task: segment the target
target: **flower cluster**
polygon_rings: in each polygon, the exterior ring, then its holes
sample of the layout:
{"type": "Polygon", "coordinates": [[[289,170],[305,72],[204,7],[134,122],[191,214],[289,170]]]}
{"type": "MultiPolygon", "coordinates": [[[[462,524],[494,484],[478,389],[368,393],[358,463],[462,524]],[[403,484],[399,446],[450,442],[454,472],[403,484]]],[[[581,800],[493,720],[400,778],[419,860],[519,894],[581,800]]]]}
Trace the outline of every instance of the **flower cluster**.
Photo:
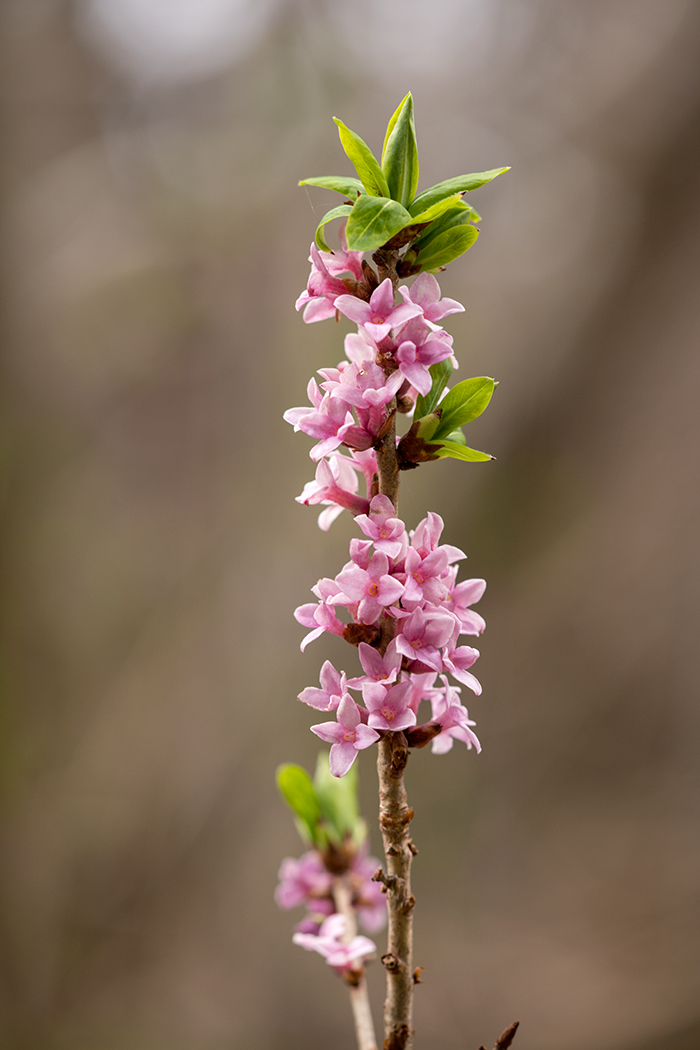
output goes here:
{"type": "MultiPolygon", "coordinates": [[[[334,368],[320,369],[321,383],[312,378],[307,389],[310,406],[288,409],[283,418],[316,441],[309,455],[320,464],[315,478],[298,498],[301,502],[329,504],[337,508],[335,514],[322,513],[321,528],[327,528],[343,507],[360,514],[367,512],[367,501],[357,495],[359,472],[370,478],[376,470],[372,448],[383,435],[390,415],[386,407],[396,398],[404,405],[411,405],[418,395],[427,395],[432,385],[430,366],[449,359],[456,368],[451,336],[436,322],[465,308],[453,299],[442,299],[437,279],[429,273],[421,273],[410,289],[403,286],[398,289],[403,301],[397,306],[390,277],[370,291],[370,284],[361,285],[367,298],[348,293],[336,273],[362,274],[359,252],[340,251],[334,255],[311,248],[312,270],[307,289],[297,301],[297,309],[304,308],[304,321],[313,322],[341,313],[357,324],[358,331],[345,336],[345,359],[334,368]],[[349,457],[337,452],[342,445],[349,449],[349,457]]],[[[348,282],[359,286],[354,277],[348,282]]]]}
{"type": "Polygon", "coordinates": [[[335,713],[335,719],[312,726],[312,731],[330,745],[330,769],[335,776],[344,776],[360,751],[389,731],[404,732],[410,745],[419,746],[431,740],[434,753],[445,753],[456,739],[481,750],[466,708],[461,703],[460,688],[449,683],[448,675],[478,695],[481,685],[469,669],[478,657],[478,649],[460,643],[461,635],[478,635],[486,625],[471,607],[484,593],[485,581],[472,579],[457,583],[457,562],[466,556],[457,548],[440,542],[444,522],[432,512],[410,534],[387,496],[376,494],[377,463],[374,449],[387,432],[398,400],[408,405],[431,390],[430,366],[450,358],[455,367],[451,338],[438,322],[464,307],[443,297],[434,276],[422,272],[411,288],[399,287],[401,301],[397,306],[390,278],[380,283],[359,253],[344,249],[334,254],[312,249],[310,282],[297,303],[308,323],[343,313],[359,327],[345,338],[346,358],[335,368],[320,368],[321,384],[312,378],[307,389],[311,407],[288,409],[284,419],[317,441],[310,454],[317,465],[315,480],[306,485],[298,501],[325,505],[318,523],[326,530],[343,509],[351,511],[364,537],[350,541],[350,560],[334,578],[322,578],[312,589],[317,601],[297,608],[295,618],[309,630],[300,648],[329,631],[357,645],[363,674],[349,679],[327,660],[320,673],[320,687],[307,687],[298,698],[317,710],[335,713]],[[422,700],[432,707],[429,721],[418,725],[422,700]],[[360,475],[365,477],[366,495],[360,495],[360,475]]]}
{"type": "MultiPolygon", "coordinates": [[[[336,908],[333,895],[333,874],[325,864],[323,854],[315,848],[303,854],[299,859],[284,858],[279,873],[279,882],[275,894],[276,903],[283,909],[290,909],[303,904],[308,912],[295,929],[304,934],[316,934],[324,920],[335,912],[336,908]]],[[[377,859],[367,855],[367,848],[363,847],[352,855],[343,876],[350,890],[351,903],[363,928],[371,934],[382,929],[386,922],[386,900],[380,884],[370,879],[380,863],[377,859]]]]}
{"type": "MultiPolygon", "coordinates": [[[[298,697],[314,709],[335,713],[337,720],[312,726],[312,731],[330,745],[330,768],[334,775],[341,776],[351,767],[358,751],[370,746],[385,731],[412,731],[417,725],[421,700],[429,701],[432,711],[430,736],[434,753],[449,751],[455,739],[481,750],[466,709],[461,705],[459,688],[449,684],[447,673],[479,695],[482,687],[469,669],[480,654],[473,646],[459,644],[460,635],[479,635],[485,623],[471,607],[483,594],[486,582],[476,578],[457,583],[456,561],[466,557],[458,548],[438,542],[444,525],[438,514],[430,513],[409,536],[386,496],[377,495],[370,501],[368,513],[355,518],[367,539],[353,539],[350,544],[350,560],[334,579],[322,579],[312,589],[319,601],[301,606],[294,612],[299,623],[310,628],[301,648],[326,631],[348,638],[359,637],[359,656],[364,674],[349,679],[326,660],[320,674],[320,687],[307,687],[298,697]],[[371,644],[388,632],[393,635],[383,654],[371,644]],[[336,610],[347,609],[351,619],[346,624],[336,610]],[[362,693],[362,706],[350,693],[362,693]]],[[[420,727],[424,738],[427,724],[420,727]]]]}

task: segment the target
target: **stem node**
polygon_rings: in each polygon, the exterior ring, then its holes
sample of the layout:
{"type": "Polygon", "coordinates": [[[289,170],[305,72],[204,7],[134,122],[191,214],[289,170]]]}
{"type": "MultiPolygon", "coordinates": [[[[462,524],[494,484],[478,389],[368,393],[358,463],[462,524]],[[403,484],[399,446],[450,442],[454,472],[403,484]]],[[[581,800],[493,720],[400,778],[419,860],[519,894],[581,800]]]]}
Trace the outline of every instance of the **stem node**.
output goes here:
{"type": "Polygon", "coordinates": [[[387,953],[381,956],[381,961],[387,971],[388,972],[394,974],[399,973],[403,967],[403,964],[397,956],[391,953],[387,953]]]}
{"type": "Polygon", "coordinates": [[[409,1040],[415,1032],[405,1024],[393,1025],[383,1044],[383,1050],[405,1050],[409,1045],[409,1040]]]}

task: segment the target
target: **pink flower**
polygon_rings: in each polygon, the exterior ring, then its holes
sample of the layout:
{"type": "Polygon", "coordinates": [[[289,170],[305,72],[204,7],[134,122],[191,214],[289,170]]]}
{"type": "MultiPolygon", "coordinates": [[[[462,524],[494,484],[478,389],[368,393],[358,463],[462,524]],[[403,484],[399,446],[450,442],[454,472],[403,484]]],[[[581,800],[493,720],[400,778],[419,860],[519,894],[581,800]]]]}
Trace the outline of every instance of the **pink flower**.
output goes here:
{"type": "Polygon", "coordinates": [[[357,936],[345,944],[342,939],[347,933],[347,921],[344,915],[333,914],[323,922],[317,934],[297,932],[293,936],[293,943],[311,951],[315,951],[327,960],[326,962],[340,972],[355,969],[360,959],[375,952],[377,947],[365,936],[357,936]]]}
{"type": "Polygon", "coordinates": [[[322,296],[318,297],[314,296],[307,288],[299,297],[296,301],[295,307],[298,311],[304,309],[303,317],[304,323],[312,323],[332,318],[336,313],[333,303],[333,297],[327,298],[322,296]]]}
{"type": "Polygon", "coordinates": [[[345,285],[335,274],[343,271],[334,268],[333,274],[327,265],[328,253],[320,252],[315,244],[311,244],[310,259],[312,266],[306,289],[298,298],[295,305],[296,310],[305,310],[303,315],[305,323],[311,323],[335,316],[334,301],[337,297],[346,293],[345,285]]]}
{"type": "Polygon", "coordinates": [[[308,933],[317,935],[324,918],[334,913],[335,905],[332,899],[324,899],[313,902],[313,911],[308,912],[304,917],[295,927],[295,932],[308,933]]]}
{"type": "Polygon", "coordinates": [[[404,590],[404,585],[389,573],[389,562],[387,556],[377,551],[370,560],[365,569],[355,564],[348,566],[337,575],[336,582],[343,592],[333,598],[334,604],[342,604],[359,603],[356,619],[361,623],[370,624],[376,622],[385,607],[391,605],[400,598],[404,590]]]}
{"type": "Polygon", "coordinates": [[[364,279],[362,264],[363,252],[348,250],[346,236],[346,222],[339,228],[339,238],[342,248],[329,253],[323,252],[321,254],[330,273],[334,275],[347,272],[352,274],[355,279],[359,281],[364,279]]]}
{"type": "Polygon", "coordinates": [[[435,332],[420,318],[412,318],[402,329],[394,355],[401,373],[419,393],[425,396],[432,386],[432,378],[428,370],[430,366],[453,356],[452,339],[446,332],[435,332]]]}
{"type": "Polygon", "coordinates": [[[447,644],[454,630],[454,619],[450,614],[437,612],[425,612],[418,608],[409,617],[401,620],[401,633],[395,638],[398,651],[410,659],[414,659],[439,672],[443,670],[443,663],[439,650],[443,646],[447,644]]]}
{"type": "Polygon", "coordinates": [[[280,882],[275,891],[275,900],[280,908],[290,909],[300,904],[307,904],[312,900],[316,901],[330,894],[332,887],[332,876],[325,867],[318,851],[310,850],[297,860],[292,858],[284,858],[279,873],[280,882]]]}
{"type": "Polygon", "coordinates": [[[399,287],[399,292],[407,302],[419,305],[427,321],[432,323],[440,321],[445,317],[456,312],[464,312],[464,306],[457,301],[446,298],[440,299],[441,291],[436,278],[431,274],[423,272],[419,275],[409,290],[406,286],[399,287]]]}
{"type": "MultiPolygon", "coordinates": [[[[324,594],[318,604],[308,603],[296,608],[293,615],[301,625],[312,629],[302,640],[300,647],[303,653],[309,643],[322,635],[326,631],[342,636],[346,625],[336,616],[331,604],[327,600],[327,586],[321,593],[319,585],[325,581],[320,581],[313,590],[320,595],[324,594]]],[[[333,586],[336,581],[329,581],[333,586]]]]}
{"type": "Polygon", "coordinates": [[[294,426],[295,430],[300,430],[319,441],[310,452],[311,460],[319,460],[333,451],[344,442],[347,432],[357,429],[349,405],[338,399],[333,399],[326,395],[317,409],[313,408],[296,408],[287,410],[282,417],[294,426]]]}
{"type": "Polygon", "coordinates": [[[354,763],[358,751],[367,748],[379,738],[379,734],[373,729],[362,723],[359,709],[348,693],[344,693],[337,710],[337,722],[329,722],[311,726],[311,730],[324,741],[332,744],[329,758],[330,772],[337,777],[344,776],[354,763]]]}
{"type": "Polygon", "coordinates": [[[387,277],[372,294],[368,303],[363,301],[352,295],[340,295],[335,301],[335,308],[355,323],[364,327],[374,340],[379,341],[389,334],[391,329],[422,313],[421,307],[410,302],[395,306],[393,289],[391,279],[387,277]]]}
{"type": "Polygon", "coordinates": [[[486,582],[482,579],[469,579],[455,585],[457,569],[450,569],[450,576],[448,584],[449,594],[443,600],[443,605],[458,618],[461,624],[461,634],[478,635],[484,631],[486,625],[484,619],[469,607],[480,600],[486,588],[486,582]]]}
{"type": "Polygon", "coordinates": [[[467,670],[479,658],[479,650],[469,646],[461,646],[443,656],[443,666],[459,681],[466,685],[477,695],[481,695],[482,689],[478,679],[467,670]]]}
{"type": "Polygon", "coordinates": [[[436,691],[433,687],[437,674],[436,670],[425,673],[421,673],[411,672],[409,676],[411,684],[411,692],[409,696],[409,705],[417,714],[420,704],[423,699],[431,699],[436,691]]]}
{"type": "Polygon", "coordinates": [[[366,409],[383,407],[393,398],[403,382],[400,372],[393,372],[388,378],[382,368],[370,361],[343,363],[343,369],[323,369],[319,372],[326,377],[326,381],[320,385],[333,397],[340,397],[343,401],[356,407],[366,409]]]}
{"type": "Polygon", "coordinates": [[[362,472],[365,478],[368,493],[370,492],[374,475],[377,474],[377,467],[376,454],[372,448],[365,450],[350,450],[350,458],[354,467],[358,472],[362,472]]]}
{"type": "Polygon", "coordinates": [[[400,731],[416,724],[416,714],[409,706],[411,684],[409,679],[395,685],[388,687],[376,682],[370,682],[363,685],[362,689],[363,699],[369,712],[368,725],[378,730],[400,731]]]}
{"type": "Polygon", "coordinates": [[[438,340],[428,341],[420,346],[409,340],[401,341],[396,351],[395,358],[398,363],[400,373],[420,395],[426,396],[430,391],[432,384],[432,377],[429,371],[430,366],[443,360],[451,355],[451,348],[438,340]]]}
{"type": "MultiPolygon", "coordinates": [[[[295,432],[299,430],[299,420],[304,416],[308,414],[310,410],[308,406],[302,406],[288,409],[284,412],[283,417],[285,421],[291,424],[294,428],[295,432]]],[[[316,380],[312,377],[307,385],[307,395],[313,408],[317,410],[319,409],[323,400],[323,395],[318,386],[316,380]]]]}
{"type": "Polygon", "coordinates": [[[346,677],[344,672],[338,672],[327,659],[323,664],[320,674],[320,688],[306,687],[298,697],[301,701],[316,709],[327,711],[335,710],[339,705],[342,696],[346,691],[346,677]]]}
{"type": "Polygon", "coordinates": [[[404,598],[406,602],[429,602],[433,604],[437,604],[449,596],[449,589],[441,578],[449,568],[449,555],[443,547],[439,547],[424,557],[412,547],[407,551],[404,563],[404,569],[406,576],[404,598]]]}
{"type": "Polygon", "coordinates": [[[306,484],[300,496],[296,497],[297,501],[306,505],[323,503],[330,504],[329,509],[322,512],[318,524],[325,532],[329,529],[332,522],[345,508],[356,514],[365,514],[369,506],[368,500],[357,495],[358,479],[352,463],[339,453],[331,453],[328,460],[321,460],[318,464],[314,481],[306,484]]]}
{"type": "Polygon", "coordinates": [[[349,551],[352,562],[363,570],[367,570],[369,566],[372,554],[372,544],[371,540],[363,540],[358,538],[354,538],[350,540],[349,551]]]}
{"type": "Polygon", "coordinates": [[[443,754],[452,749],[454,739],[460,740],[465,743],[468,749],[475,748],[478,754],[481,750],[481,745],[476,735],[471,728],[476,723],[469,719],[468,712],[461,704],[459,693],[459,689],[450,686],[445,676],[441,676],[445,689],[435,691],[435,698],[432,702],[433,721],[439,722],[442,730],[434,739],[432,743],[432,753],[443,754]]]}
{"type": "Polygon", "coordinates": [[[407,542],[407,537],[404,523],[395,516],[395,512],[392,502],[387,496],[379,494],[369,502],[369,511],[356,517],[356,521],[363,533],[374,541],[375,548],[392,558],[398,558],[407,542]]]}
{"type": "Polygon", "coordinates": [[[364,328],[360,328],[357,333],[349,333],[345,336],[344,347],[347,358],[352,362],[361,366],[366,362],[371,362],[376,363],[376,359],[378,354],[378,347],[376,342],[364,328]]]}
{"type": "MultiPolygon", "coordinates": [[[[416,550],[424,557],[436,548],[444,527],[443,519],[437,513],[429,512],[410,535],[411,545],[416,550]]],[[[449,563],[466,558],[466,554],[458,548],[448,544],[442,544],[442,548],[448,552],[449,563]]]]}
{"type": "Polygon", "coordinates": [[[371,646],[361,641],[358,648],[360,661],[366,675],[350,679],[347,684],[351,689],[360,689],[367,680],[388,684],[395,681],[401,668],[402,656],[397,650],[395,640],[391,640],[383,656],[371,646]]]}

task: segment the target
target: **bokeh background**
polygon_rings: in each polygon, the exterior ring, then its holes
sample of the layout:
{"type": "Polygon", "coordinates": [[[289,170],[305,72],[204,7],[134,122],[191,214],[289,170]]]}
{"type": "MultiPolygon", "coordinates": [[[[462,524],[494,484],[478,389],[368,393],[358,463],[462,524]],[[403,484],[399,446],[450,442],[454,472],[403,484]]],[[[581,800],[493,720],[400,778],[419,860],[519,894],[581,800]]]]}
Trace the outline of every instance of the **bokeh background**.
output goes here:
{"type": "MultiPolygon", "coordinates": [[[[446,539],[467,549],[469,574],[488,578],[480,674],[485,695],[471,703],[485,751],[413,756],[407,778],[416,817],[417,962],[426,967],[416,1006],[420,1047],[474,1050],[519,1018],[518,1050],[690,1050],[700,1047],[699,660],[700,6],[688,0],[257,0],[6,0],[0,6],[0,138],[3,543],[0,738],[0,1044],[8,1050],[322,1050],[353,1047],[345,991],[319,959],[290,945],[293,920],[271,901],[280,859],[301,849],[272,782],[279,761],[314,763],[318,747],[296,693],[316,680],[322,659],[347,656],[336,638],[298,654],[301,630],[290,615],[319,575],[338,572],[354,529],[346,514],[327,535],[293,498],[312,475],[307,439],[281,422],[284,408],[303,403],[308,375],[339,358],[345,322],[305,326],[292,307],[308,276],[307,246],[330,195],[296,188],[303,176],[349,171],[330,117],[336,113],[378,148],[388,116],[409,88],[415,98],[423,183],[510,163],[514,169],[472,198],[484,218],[480,243],[441,277],[443,293],[466,302],[467,313],[448,319],[465,375],[493,374],[502,383],[472,442],[499,457],[493,465],[431,464],[405,477],[402,513],[413,526],[429,507],[446,518],[446,539]]],[[[361,755],[364,810],[375,812],[373,758],[361,755]]],[[[383,975],[371,975],[378,1020],[383,975]]]]}

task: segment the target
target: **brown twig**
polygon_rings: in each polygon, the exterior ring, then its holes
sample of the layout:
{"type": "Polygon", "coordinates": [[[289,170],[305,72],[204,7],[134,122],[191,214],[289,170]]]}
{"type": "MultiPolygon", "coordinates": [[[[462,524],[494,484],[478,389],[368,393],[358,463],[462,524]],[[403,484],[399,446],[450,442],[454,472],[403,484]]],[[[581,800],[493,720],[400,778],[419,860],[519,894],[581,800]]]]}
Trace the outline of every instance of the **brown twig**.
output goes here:
{"type": "Polygon", "coordinates": [[[413,1044],[413,994],[414,986],[412,956],[412,921],[415,902],[410,886],[410,870],[413,853],[409,843],[409,826],[414,812],[408,807],[403,775],[409,752],[402,733],[388,733],[379,743],[378,766],[380,806],[380,823],[386,858],[386,873],[382,872],[380,878],[386,888],[388,915],[388,939],[387,952],[382,958],[387,976],[387,992],[384,1015],[385,1037],[384,1050],[410,1050],[413,1044]]]}
{"type": "MultiPolygon", "coordinates": [[[[498,1038],[494,1047],[494,1050],[508,1050],[512,1043],[519,1025],[519,1021],[517,1021],[510,1024],[501,1034],[498,1038]]],[[[482,1045],[478,1050],[486,1050],[486,1048],[482,1045]]]]}
{"type": "Polygon", "coordinates": [[[374,446],[377,458],[378,470],[378,489],[380,494],[388,496],[396,509],[398,505],[398,501],[400,478],[396,444],[396,412],[397,404],[395,396],[387,406],[388,414],[388,426],[386,432],[376,441],[374,446]]]}

